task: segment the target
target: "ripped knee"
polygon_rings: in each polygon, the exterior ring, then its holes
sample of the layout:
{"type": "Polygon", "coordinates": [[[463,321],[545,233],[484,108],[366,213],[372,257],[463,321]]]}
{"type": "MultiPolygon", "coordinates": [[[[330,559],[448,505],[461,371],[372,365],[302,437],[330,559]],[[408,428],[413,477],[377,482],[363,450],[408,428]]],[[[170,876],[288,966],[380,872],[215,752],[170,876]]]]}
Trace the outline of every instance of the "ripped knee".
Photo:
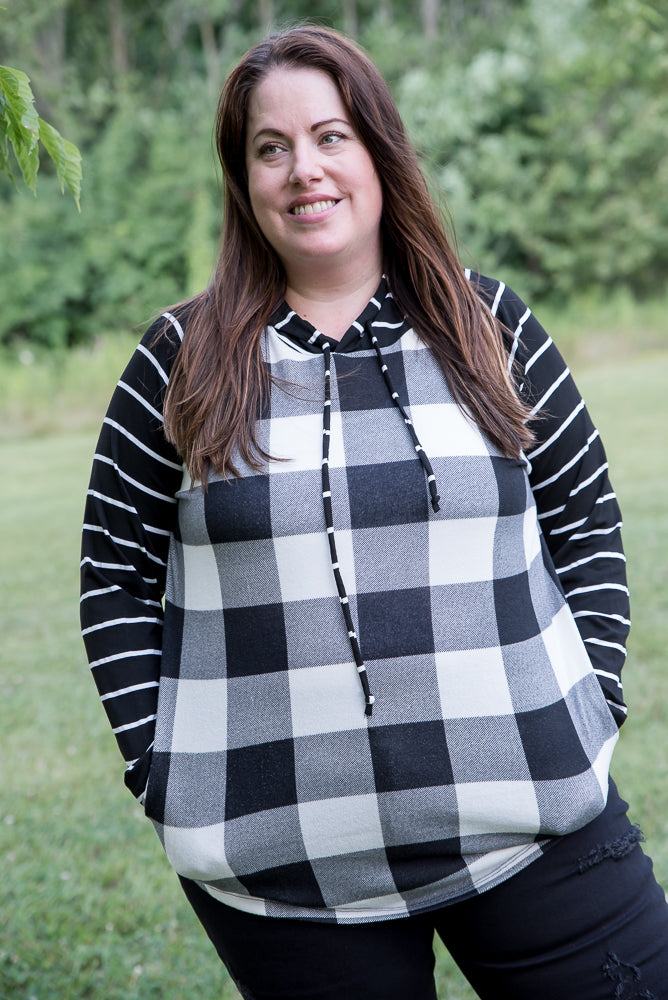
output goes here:
{"type": "Polygon", "coordinates": [[[630,854],[644,839],[642,832],[637,826],[632,826],[626,834],[612,841],[601,844],[588,853],[578,858],[578,869],[581,874],[606,859],[618,860],[630,854]]]}
{"type": "Polygon", "coordinates": [[[609,953],[606,961],[602,967],[604,973],[614,986],[614,997],[618,1000],[657,1000],[655,994],[649,990],[641,988],[641,975],[639,969],[634,965],[623,962],[613,953],[609,953]]]}

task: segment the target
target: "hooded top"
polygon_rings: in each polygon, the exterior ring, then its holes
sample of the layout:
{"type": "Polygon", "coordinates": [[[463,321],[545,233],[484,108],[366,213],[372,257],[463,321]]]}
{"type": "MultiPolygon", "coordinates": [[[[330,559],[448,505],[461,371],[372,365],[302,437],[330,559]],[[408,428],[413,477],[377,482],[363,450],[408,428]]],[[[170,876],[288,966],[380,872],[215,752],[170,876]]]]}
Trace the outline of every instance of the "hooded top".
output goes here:
{"type": "Polygon", "coordinates": [[[356,922],[406,915],[470,896],[497,884],[534,860],[559,836],[591,821],[605,805],[610,756],[625,712],[619,679],[629,621],[620,517],[599,436],[557,350],[523,303],[501,283],[468,274],[508,331],[509,362],[520,376],[518,390],[536,412],[537,444],[517,460],[502,455],[453,400],[437,363],[396,307],[385,281],[339,343],[327,338],[283,304],[272,317],[262,344],[274,382],[258,428],[259,444],[275,458],[260,474],[239,462],[241,477],[212,477],[206,493],[194,483],[162,431],[162,400],[183,331],[178,318],[166,313],[167,332],[148,331],[116,388],[98,443],[87,501],[82,564],[82,627],[93,673],[127,765],[126,783],[143,804],[175,869],[232,906],[269,915],[356,922]]]}

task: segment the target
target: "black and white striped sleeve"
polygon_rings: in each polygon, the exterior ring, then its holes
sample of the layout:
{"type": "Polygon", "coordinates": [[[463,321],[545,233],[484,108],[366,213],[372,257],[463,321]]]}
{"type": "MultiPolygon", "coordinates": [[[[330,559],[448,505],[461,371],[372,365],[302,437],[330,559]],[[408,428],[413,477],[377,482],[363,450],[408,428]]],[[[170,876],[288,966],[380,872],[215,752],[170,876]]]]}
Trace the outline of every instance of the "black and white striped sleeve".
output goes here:
{"type": "MultiPolygon", "coordinates": [[[[161,410],[170,365],[177,350],[181,328],[173,317],[167,333],[156,341],[157,324],[148,330],[129,363],[114,392],[98,440],[86,502],[82,541],[81,576],[81,617],[82,633],[92,673],[122,754],[130,771],[150,749],[154,731],[160,670],[163,609],[167,556],[176,513],[176,493],[182,481],[183,467],[179,455],[164,437],[161,410]]],[[[135,781],[129,784],[141,796],[135,781]]]]}
{"type": "Polygon", "coordinates": [[[621,536],[622,516],[608,476],[608,464],[603,444],[568,369],[554,343],[521,300],[502,285],[495,295],[494,309],[512,335],[511,359],[516,363],[523,397],[528,401],[535,416],[531,423],[537,441],[526,453],[531,464],[530,481],[537,506],[540,525],[557,574],[613,716],[620,726],[626,717],[621,678],[629,626],[629,595],[621,536]]]}

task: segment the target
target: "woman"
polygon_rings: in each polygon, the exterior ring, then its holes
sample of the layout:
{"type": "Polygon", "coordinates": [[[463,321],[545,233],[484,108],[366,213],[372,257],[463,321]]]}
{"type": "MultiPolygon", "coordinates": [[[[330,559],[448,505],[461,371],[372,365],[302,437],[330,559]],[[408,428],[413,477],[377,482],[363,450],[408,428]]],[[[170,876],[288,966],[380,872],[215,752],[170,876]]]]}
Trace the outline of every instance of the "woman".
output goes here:
{"type": "Polygon", "coordinates": [[[629,617],[619,514],[602,446],[564,363],[531,312],[503,284],[463,270],[451,249],[386,86],[369,60],[348,40],[325,28],[300,27],[268,39],[246,54],[223,88],[215,128],[227,194],[222,249],[211,288],[169,312],[149,330],[119,383],[102,430],[91,481],[84,534],[82,622],[93,672],[127,765],[126,782],[145,807],[192,904],[244,997],[434,998],[432,936],[437,931],[481,998],[668,997],[668,918],[666,904],[607,770],[624,712],[620,676],[629,617]]]}

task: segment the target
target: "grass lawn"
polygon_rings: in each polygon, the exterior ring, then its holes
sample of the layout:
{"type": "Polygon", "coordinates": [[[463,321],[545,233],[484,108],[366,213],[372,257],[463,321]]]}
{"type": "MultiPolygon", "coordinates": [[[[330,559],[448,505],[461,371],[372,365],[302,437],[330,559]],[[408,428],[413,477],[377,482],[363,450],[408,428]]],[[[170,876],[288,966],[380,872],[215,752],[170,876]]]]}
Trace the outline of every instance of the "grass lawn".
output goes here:
{"type": "MultiPolygon", "coordinates": [[[[2,534],[0,713],[4,775],[0,792],[0,850],[5,872],[0,882],[0,997],[21,1000],[194,1000],[231,1000],[238,997],[184,899],[152,829],[122,784],[122,763],[90,679],[78,630],[78,548],[83,500],[96,433],[69,429],[71,413],[54,413],[55,433],[39,437],[40,420],[33,419],[32,435],[2,434],[0,458],[5,474],[0,502],[0,530],[2,534]]],[[[623,795],[632,803],[632,818],[642,826],[660,878],[668,887],[668,757],[666,733],[668,616],[668,455],[664,440],[668,417],[668,352],[657,351],[582,368],[578,380],[605,441],[625,517],[634,620],[625,684],[631,711],[612,766],[623,795]]],[[[439,949],[437,973],[443,1000],[470,1000],[474,996],[439,949]]],[[[54,383],[52,398],[63,408],[73,396],[54,383]]],[[[78,379],[80,399],[86,402],[86,379],[78,379]]],[[[108,393],[117,367],[108,370],[108,393]]]]}

